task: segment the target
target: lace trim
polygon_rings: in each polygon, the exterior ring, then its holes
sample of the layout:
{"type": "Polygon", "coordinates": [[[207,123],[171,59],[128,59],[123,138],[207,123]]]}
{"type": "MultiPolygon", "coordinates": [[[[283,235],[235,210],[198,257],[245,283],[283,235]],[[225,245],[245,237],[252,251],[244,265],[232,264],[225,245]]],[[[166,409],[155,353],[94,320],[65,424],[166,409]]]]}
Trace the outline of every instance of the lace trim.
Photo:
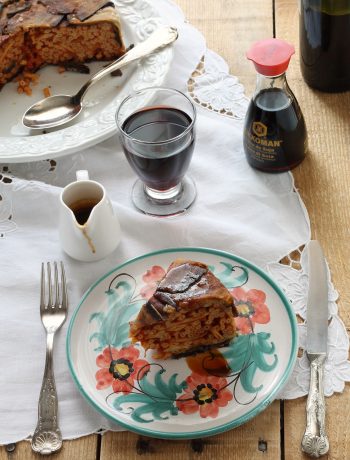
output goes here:
{"type": "MultiPolygon", "coordinates": [[[[290,300],[298,321],[299,345],[299,351],[296,365],[290,378],[278,397],[282,399],[290,399],[300,397],[308,394],[310,378],[309,362],[306,355],[306,329],[307,295],[309,281],[307,253],[303,248],[299,248],[291,254],[278,263],[270,264],[267,269],[270,274],[283,289],[290,300]],[[295,264],[299,265],[299,268],[295,268],[295,264]]],[[[348,359],[349,347],[349,338],[344,324],[338,315],[338,309],[337,304],[338,294],[331,281],[331,275],[328,267],[328,293],[329,316],[328,339],[328,353],[324,373],[324,391],[326,396],[330,396],[335,392],[343,392],[346,382],[350,381],[350,363],[348,359]]]]}
{"type": "Polygon", "coordinates": [[[207,110],[239,120],[244,119],[249,100],[244,93],[244,87],[239,83],[238,78],[229,74],[229,70],[225,61],[217,54],[209,50],[206,53],[202,58],[197,67],[188,80],[188,93],[196,103],[207,110]]]}
{"type": "Polygon", "coordinates": [[[0,239],[5,238],[6,235],[16,230],[18,225],[13,221],[12,203],[12,188],[8,185],[12,183],[12,178],[8,174],[0,173],[0,239]]]}

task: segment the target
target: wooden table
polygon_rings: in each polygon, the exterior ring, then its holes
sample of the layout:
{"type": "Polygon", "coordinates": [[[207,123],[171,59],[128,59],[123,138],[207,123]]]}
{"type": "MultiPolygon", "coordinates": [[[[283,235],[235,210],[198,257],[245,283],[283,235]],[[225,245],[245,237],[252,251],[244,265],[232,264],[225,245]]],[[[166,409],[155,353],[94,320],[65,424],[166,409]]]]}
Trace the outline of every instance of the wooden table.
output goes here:
{"type": "MultiPolygon", "coordinates": [[[[246,94],[250,96],[255,86],[255,74],[252,64],[245,59],[244,53],[253,41],[271,36],[276,30],[276,36],[293,42],[297,48],[288,72],[288,81],[300,104],[306,120],[309,136],[309,156],[294,172],[295,182],[309,213],[313,237],[320,240],[329,262],[334,284],[340,293],[339,308],[346,327],[350,328],[350,313],[347,309],[350,302],[350,229],[349,185],[350,169],[350,92],[334,95],[313,91],[303,82],[299,68],[297,0],[177,0],[189,21],[205,35],[209,47],[225,58],[229,64],[231,73],[237,75],[246,88],[246,94]]],[[[62,451],[53,457],[62,460],[112,460],[153,459],[180,460],[184,459],[277,460],[295,460],[308,458],[300,452],[300,442],[305,423],[305,398],[290,401],[276,401],[265,411],[246,425],[214,437],[190,441],[169,441],[146,438],[129,432],[109,433],[103,436],[93,435],[73,441],[65,442],[62,451]]],[[[338,460],[350,458],[350,392],[347,386],[345,392],[327,399],[327,425],[331,448],[329,454],[324,458],[338,460]]],[[[20,442],[12,453],[8,453],[3,446],[0,450],[0,460],[34,459],[38,456],[32,453],[29,443],[20,442]]]]}

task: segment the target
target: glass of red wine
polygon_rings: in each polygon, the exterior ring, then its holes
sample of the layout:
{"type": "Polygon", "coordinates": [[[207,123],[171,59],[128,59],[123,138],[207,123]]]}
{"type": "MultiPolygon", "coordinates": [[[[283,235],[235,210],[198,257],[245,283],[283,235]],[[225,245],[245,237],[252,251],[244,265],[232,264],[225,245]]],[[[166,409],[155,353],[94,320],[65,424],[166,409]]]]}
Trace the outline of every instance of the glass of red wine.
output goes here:
{"type": "Polygon", "coordinates": [[[185,175],[190,164],[195,144],[195,131],[196,109],[190,99],[178,90],[158,87],[142,89],[128,96],[121,104],[117,112],[116,120],[123,149],[128,162],[139,178],[135,183],[132,190],[132,200],[137,209],[146,214],[161,217],[169,217],[184,213],[193,203],[196,197],[196,188],[192,179],[185,175]]]}

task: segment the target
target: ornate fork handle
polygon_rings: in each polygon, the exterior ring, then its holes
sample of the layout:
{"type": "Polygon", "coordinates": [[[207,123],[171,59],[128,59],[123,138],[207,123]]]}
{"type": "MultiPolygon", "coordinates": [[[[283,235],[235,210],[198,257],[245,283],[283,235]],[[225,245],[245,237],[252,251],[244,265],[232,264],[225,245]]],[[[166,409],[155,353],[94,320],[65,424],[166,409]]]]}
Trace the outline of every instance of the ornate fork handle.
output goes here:
{"type": "Polygon", "coordinates": [[[47,341],[45,367],[42,385],[38,405],[38,422],[32,438],[32,449],[37,452],[43,454],[50,454],[60,449],[62,445],[62,437],[61,432],[58,426],[58,401],[54,376],[52,354],[53,348],[54,332],[47,332],[47,341]]]}
{"type": "Polygon", "coordinates": [[[323,391],[323,368],[326,357],[324,354],[310,354],[308,356],[310,363],[311,370],[310,383],[310,388],[306,406],[307,418],[306,428],[301,445],[303,451],[313,457],[319,457],[327,453],[329,449],[329,444],[325,427],[325,403],[323,391]]]}

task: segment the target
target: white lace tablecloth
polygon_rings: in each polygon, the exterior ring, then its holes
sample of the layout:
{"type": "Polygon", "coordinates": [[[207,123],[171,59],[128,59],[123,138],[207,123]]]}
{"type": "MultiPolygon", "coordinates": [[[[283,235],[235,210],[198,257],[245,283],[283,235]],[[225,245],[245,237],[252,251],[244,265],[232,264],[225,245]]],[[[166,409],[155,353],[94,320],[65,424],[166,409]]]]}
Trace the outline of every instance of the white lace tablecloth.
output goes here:
{"type": "MultiPolygon", "coordinates": [[[[167,247],[201,246],[225,250],[247,259],[268,271],[286,292],[299,319],[299,345],[304,349],[308,265],[303,248],[310,238],[310,225],[307,213],[295,188],[291,174],[266,175],[249,168],[242,147],[242,122],[247,104],[244,90],[235,77],[229,74],[227,65],[219,56],[207,50],[202,35],[185,22],[181,11],[169,0],[153,0],[154,7],[164,16],[164,21],[179,26],[181,39],[175,45],[175,57],[165,85],[187,91],[197,103],[198,113],[196,148],[190,171],[198,187],[198,199],[189,213],[176,219],[158,220],[140,214],[131,206],[130,193],[135,176],[127,164],[116,136],[94,147],[67,157],[25,164],[0,164],[0,338],[0,360],[2,367],[0,378],[0,444],[6,444],[28,438],[33,432],[36,423],[38,398],[43,373],[45,334],[39,318],[39,295],[40,265],[43,260],[64,260],[69,282],[70,316],[82,295],[93,282],[116,265],[138,255],[167,247]],[[91,265],[74,261],[63,254],[58,241],[58,197],[62,187],[74,180],[77,169],[88,169],[92,178],[104,184],[120,219],[123,233],[122,242],[115,252],[104,260],[91,265]],[[279,262],[289,254],[293,254],[288,265],[279,262]]],[[[59,397],[60,423],[65,440],[74,438],[104,429],[120,429],[95,412],[82,398],[71,379],[65,358],[65,336],[68,320],[57,336],[55,351],[55,374],[59,397]]],[[[350,364],[348,360],[349,341],[344,325],[337,313],[337,294],[330,281],[329,310],[331,319],[329,329],[329,355],[325,370],[325,392],[328,396],[343,390],[345,381],[350,381],[350,364]]],[[[303,351],[289,381],[281,394],[280,398],[294,398],[307,394],[309,379],[308,362],[303,351]]]]}

